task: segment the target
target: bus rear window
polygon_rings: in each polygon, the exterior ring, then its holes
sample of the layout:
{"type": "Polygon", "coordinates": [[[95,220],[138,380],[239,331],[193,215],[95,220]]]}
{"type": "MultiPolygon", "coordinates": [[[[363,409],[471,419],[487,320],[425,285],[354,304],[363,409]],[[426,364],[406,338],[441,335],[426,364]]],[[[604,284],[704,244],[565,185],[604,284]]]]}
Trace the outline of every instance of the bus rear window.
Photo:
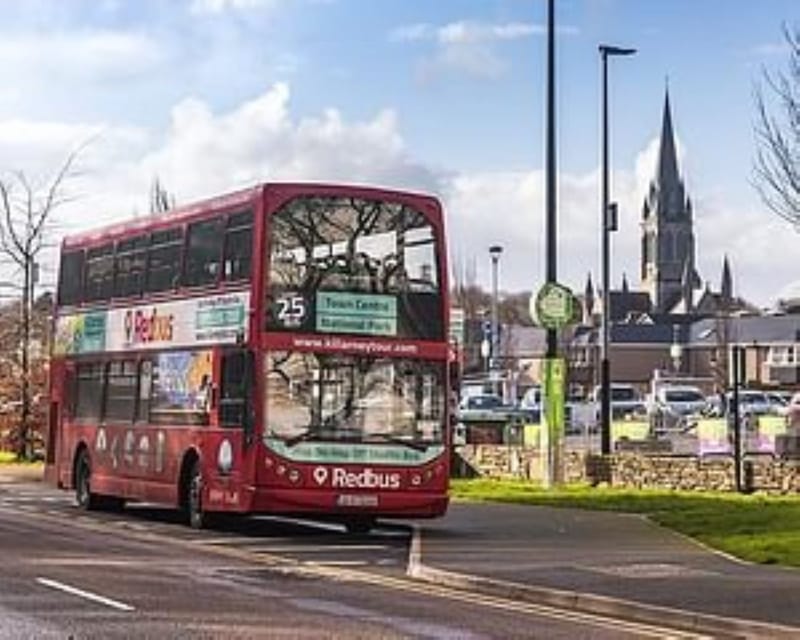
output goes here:
{"type": "Polygon", "coordinates": [[[84,263],[84,255],[83,251],[76,251],[62,254],[59,281],[59,292],[58,301],[60,305],[71,305],[80,303],[82,296],[83,267],[84,263]]]}

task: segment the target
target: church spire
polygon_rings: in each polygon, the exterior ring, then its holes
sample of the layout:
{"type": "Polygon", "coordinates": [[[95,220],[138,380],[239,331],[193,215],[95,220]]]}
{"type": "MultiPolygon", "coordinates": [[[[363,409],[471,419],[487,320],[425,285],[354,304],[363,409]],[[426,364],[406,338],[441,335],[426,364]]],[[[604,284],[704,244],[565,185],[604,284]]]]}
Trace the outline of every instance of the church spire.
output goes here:
{"type": "Polygon", "coordinates": [[[594,288],[591,276],[591,272],[588,272],[584,293],[584,302],[586,322],[590,323],[592,317],[594,312],[594,288]]]}
{"type": "Polygon", "coordinates": [[[721,283],[721,291],[720,289],[721,296],[724,302],[729,303],[732,301],[733,295],[733,290],[732,277],[727,253],[724,258],[721,283]]]}
{"type": "Polygon", "coordinates": [[[668,90],[665,90],[665,96],[660,143],[659,155],[656,175],[658,184],[662,189],[667,188],[679,182],[679,178],[676,148],[675,144],[668,90]]]}

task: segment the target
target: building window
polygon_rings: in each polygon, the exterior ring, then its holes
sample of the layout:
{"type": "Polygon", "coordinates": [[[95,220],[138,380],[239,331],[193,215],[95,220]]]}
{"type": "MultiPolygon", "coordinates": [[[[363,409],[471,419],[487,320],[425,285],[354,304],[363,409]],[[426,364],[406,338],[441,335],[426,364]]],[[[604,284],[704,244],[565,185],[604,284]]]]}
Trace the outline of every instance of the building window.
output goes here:
{"type": "Polygon", "coordinates": [[[772,366],[783,366],[792,367],[796,365],[797,361],[797,345],[784,345],[782,346],[774,346],[770,347],[767,356],[767,363],[772,366]]]}
{"type": "Polygon", "coordinates": [[[221,217],[210,220],[205,220],[189,225],[188,233],[185,268],[183,282],[184,286],[202,286],[216,284],[219,274],[223,240],[223,226],[221,217]]]}
{"type": "Polygon", "coordinates": [[[672,233],[664,232],[660,239],[660,253],[659,260],[667,262],[672,261],[674,258],[672,233]]]}

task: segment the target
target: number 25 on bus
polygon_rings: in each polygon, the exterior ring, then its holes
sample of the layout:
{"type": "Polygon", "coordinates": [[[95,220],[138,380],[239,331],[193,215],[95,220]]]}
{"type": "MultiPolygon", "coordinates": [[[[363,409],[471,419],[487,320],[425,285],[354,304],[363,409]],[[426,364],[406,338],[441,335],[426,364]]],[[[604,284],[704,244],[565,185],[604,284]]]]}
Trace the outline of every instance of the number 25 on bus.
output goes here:
{"type": "Polygon", "coordinates": [[[61,487],[74,489],[79,507],[89,509],[120,507],[128,500],[166,503],[182,509],[190,525],[202,528],[214,512],[297,514],[335,519],[354,531],[368,531],[378,517],[435,517],[444,513],[448,504],[450,377],[447,331],[447,269],[441,206],[430,196],[360,187],[302,184],[267,184],[177,209],[165,215],[132,221],[67,238],[62,242],[51,381],[51,399],[46,476],[61,487]]]}

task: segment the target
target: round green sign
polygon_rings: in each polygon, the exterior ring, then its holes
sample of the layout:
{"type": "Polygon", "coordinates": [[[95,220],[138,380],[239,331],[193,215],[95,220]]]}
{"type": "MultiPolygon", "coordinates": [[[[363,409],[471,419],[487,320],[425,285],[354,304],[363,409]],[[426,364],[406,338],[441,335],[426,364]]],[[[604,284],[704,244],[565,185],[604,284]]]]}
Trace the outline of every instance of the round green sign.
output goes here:
{"type": "Polygon", "coordinates": [[[573,319],[574,309],[574,297],[570,289],[558,283],[545,283],[536,295],[531,297],[530,309],[533,320],[546,328],[558,329],[569,323],[573,319]]]}

